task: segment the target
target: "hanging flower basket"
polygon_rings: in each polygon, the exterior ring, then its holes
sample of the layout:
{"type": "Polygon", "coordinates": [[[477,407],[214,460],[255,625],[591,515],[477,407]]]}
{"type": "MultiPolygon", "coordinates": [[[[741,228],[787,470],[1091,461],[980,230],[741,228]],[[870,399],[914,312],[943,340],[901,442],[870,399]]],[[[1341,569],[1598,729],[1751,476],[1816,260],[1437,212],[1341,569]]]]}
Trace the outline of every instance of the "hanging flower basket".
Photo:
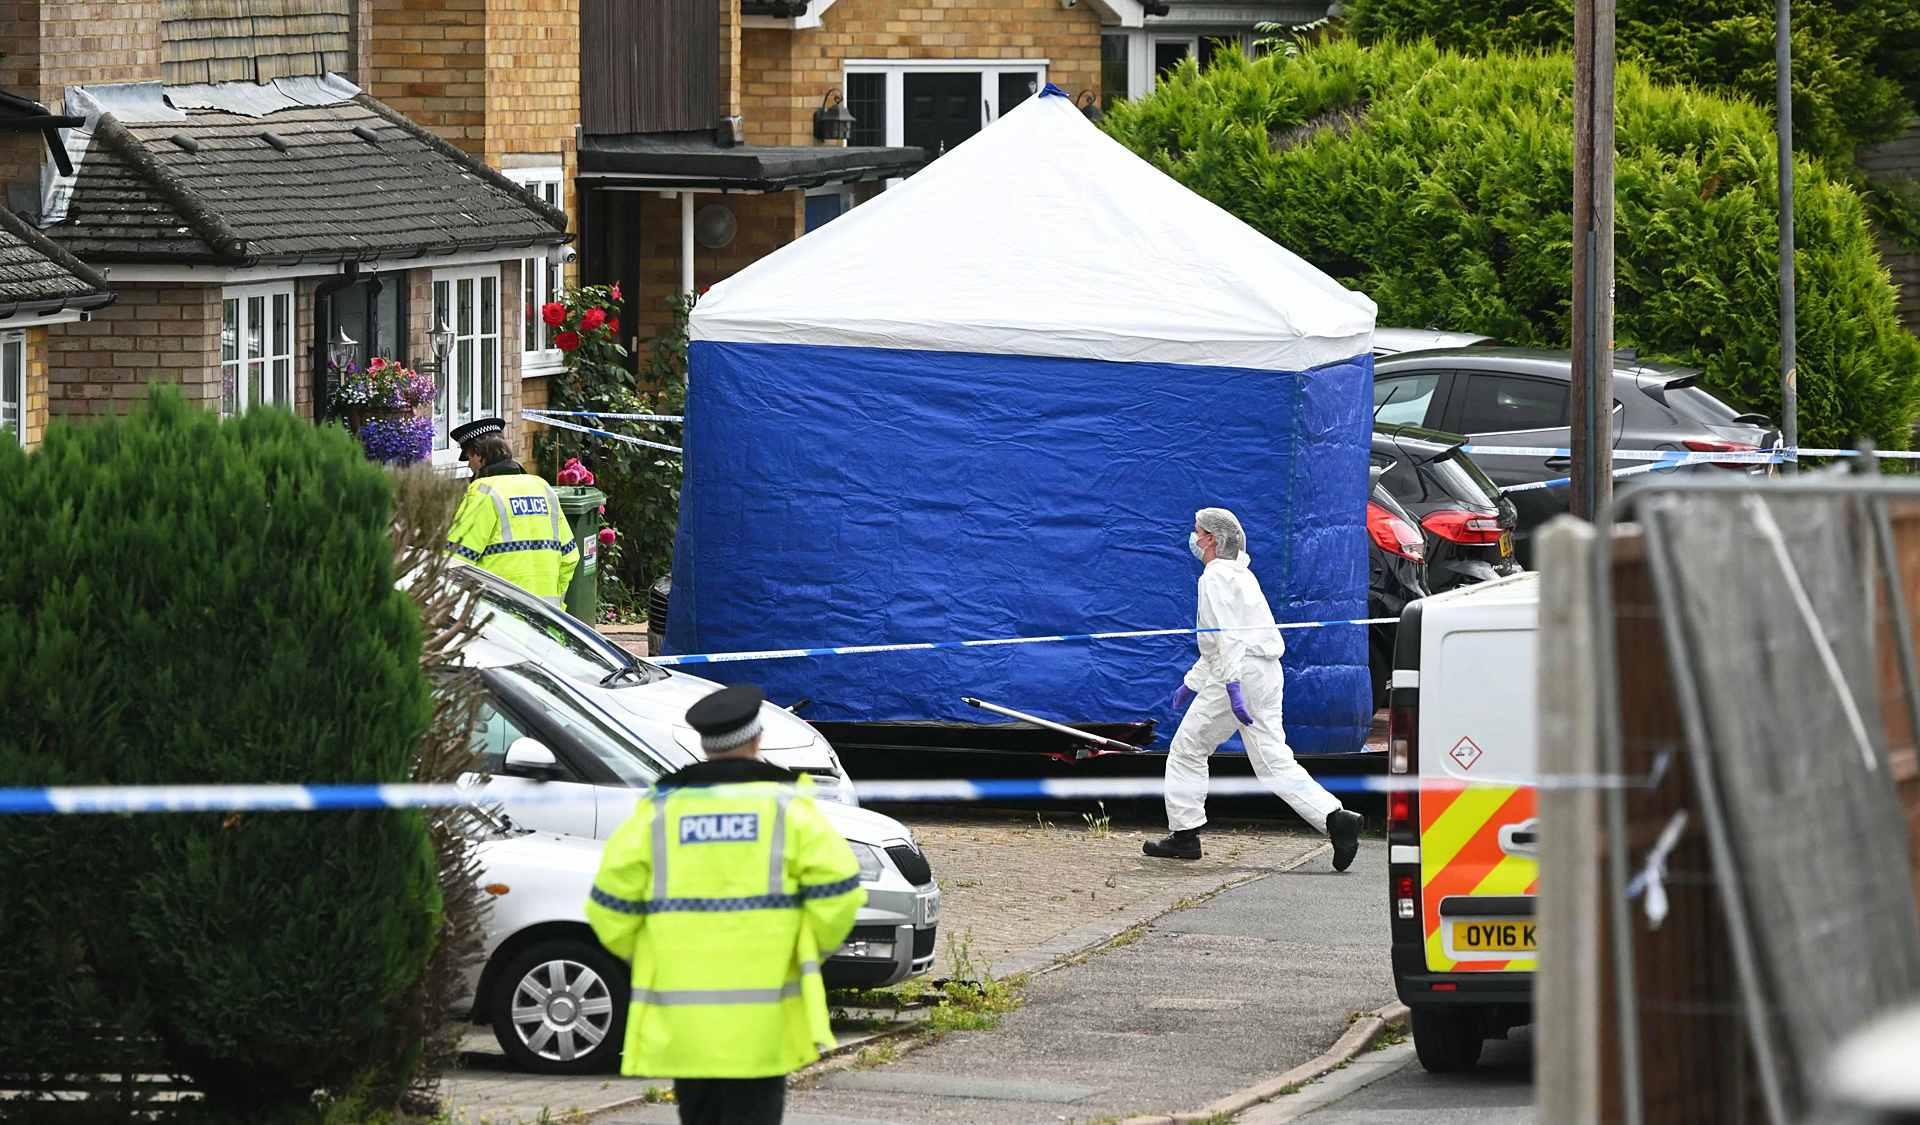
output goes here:
{"type": "Polygon", "coordinates": [[[392,464],[411,464],[431,457],[434,436],[432,417],[425,412],[438,392],[433,380],[395,361],[376,357],[363,369],[349,366],[330,399],[333,412],[344,417],[348,429],[359,437],[371,459],[392,464]]]}

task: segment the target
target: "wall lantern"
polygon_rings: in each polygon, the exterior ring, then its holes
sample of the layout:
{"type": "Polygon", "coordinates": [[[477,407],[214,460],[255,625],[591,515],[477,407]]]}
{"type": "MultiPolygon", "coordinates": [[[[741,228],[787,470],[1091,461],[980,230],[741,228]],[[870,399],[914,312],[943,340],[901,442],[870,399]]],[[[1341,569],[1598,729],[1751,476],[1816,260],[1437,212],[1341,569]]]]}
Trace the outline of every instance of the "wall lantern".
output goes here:
{"type": "Polygon", "coordinates": [[[337,327],[335,337],[328,343],[328,355],[333,368],[344,371],[353,365],[357,357],[359,344],[346,333],[343,327],[337,327]]]}
{"type": "Polygon", "coordinates": [[[823,97],[822,107],[814,112],[814,135],[818,141],[848,140],[856,119],[844,105],[840,90],[829,90],[823,97]]]}
{"type": "Polygon", "coordinates": [[[455,336],[454,329],[447,323],[444,312],[434,327],[429,333],[429,342],[435,357],[435,373],[443,373],[455,336]]]}
{"type": "Polygon", "coordinates": [[[1104,121],[1104,113],[1098,103],[1098,97],[1093,90],[1083,90],[1075,102],[1076,106],[1091,123],[1098,125],[1104,121]]]}

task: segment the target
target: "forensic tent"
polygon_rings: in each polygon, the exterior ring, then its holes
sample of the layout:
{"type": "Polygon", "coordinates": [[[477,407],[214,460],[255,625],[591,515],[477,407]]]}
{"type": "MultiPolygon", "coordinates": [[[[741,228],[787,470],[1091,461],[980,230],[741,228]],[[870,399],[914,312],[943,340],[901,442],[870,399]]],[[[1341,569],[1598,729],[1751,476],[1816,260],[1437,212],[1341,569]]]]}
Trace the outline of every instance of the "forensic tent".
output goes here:
{"type": "MultiPolygon", "coordinates": [[[[692,312],[685,459],[667,651],[715,653],[1192,627],[1200,565],[1186,549],[1196,509],[1230,507],[1247,529],[1252,566],[1281,622],[1366,617],[1366,534],[1374,305],[1131,154],[1050,87],[901,184],[709,289],[692,312]]],[[[1192,635],[768,659],[711,668],[725,680],[759,682],[778,704],[810,697],[807,719],[840,722],[980,722],[966,695],[1062,722],[1173,720],[1171,698],[1196,654],[1192,635]]],[[[1297,753],[1359,751],[1372,714],[1364,626],[1287,630],[1285,716],[1297,753]]]]}

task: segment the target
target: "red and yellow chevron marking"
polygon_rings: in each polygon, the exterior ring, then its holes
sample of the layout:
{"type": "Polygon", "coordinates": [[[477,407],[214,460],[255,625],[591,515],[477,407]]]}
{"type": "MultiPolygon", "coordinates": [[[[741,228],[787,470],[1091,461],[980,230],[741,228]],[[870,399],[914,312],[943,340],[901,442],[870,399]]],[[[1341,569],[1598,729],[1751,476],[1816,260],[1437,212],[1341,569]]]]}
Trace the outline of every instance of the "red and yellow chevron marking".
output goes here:
{"type": "Polygon", "coordinates": [[[1465,788],[1422,788],[1420,796],[1422,895],[1427,967],[1434,971],[1533,971],[1536,959],[1454,961],[1446,954],[1440,930],[1439,904],[1444,897],[1460,895],[1510,895],[1535,893],[1539,869],[1535,859],[1506,855],[1499,846],[1498,835],[1501,827],[1518,823],[1536,815],[1536,791],[1531,787],[1490,786],[1465,788]]]}

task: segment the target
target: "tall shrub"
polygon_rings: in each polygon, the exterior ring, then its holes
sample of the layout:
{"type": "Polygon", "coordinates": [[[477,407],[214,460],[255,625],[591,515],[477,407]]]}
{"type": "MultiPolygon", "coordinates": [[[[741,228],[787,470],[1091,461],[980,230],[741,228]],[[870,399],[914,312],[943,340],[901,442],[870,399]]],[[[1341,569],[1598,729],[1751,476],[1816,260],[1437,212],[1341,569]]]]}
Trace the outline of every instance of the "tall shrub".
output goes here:
{"type": "MultiPolygon", "coordinates": [[[[348,434],[266,408],[223,423],[169,391],[154,391],[144,411],[84,427],[55,424],[35,454],[0,443],[0,525],[8,529],[0,564],[0,784],[372,783],[406,781],[433,712],[416,608],[395,586],[388,479],[348,434]]],[[[3,1065],[48,1076],[114,1074],[145,1065],[190,1078],[212,1116],[257,1122],[312,1117],[316,1092],[345,1095],[394,1055],[390,1019],[430,953],[439,907],[433,853],[421,814],[375,811],[1,817],[0,993],[14,1009],[0,1027],[3,1065]]]]}
{"type": "MultiPolygon", "coordinates": [[[[536,440],[540,463],[555,469],[576,457],[594,474],[595,486],[607,492],[606,523],[618,530],[619,540],[602,549],[600,595],[603,608],[622,614],[645,613],[647,585],[670,569],[677,518],[682,466],[678,453],[563,429],[549,429],[536,440]]],[[[550,410],[679,416],[685,406],[687,330],[691,299],[669,298],[673,321],[666,333],[645,341],[638,376],[624,366],[625,349],[595,350],[582,332],[582,345],[568,354],[564,372],[549,379],[550,410]]],[[[667,446],[679,446],[684,427],[677,423],[600,420],[593,427],[667,446]]],[[[564,324],[578,322],[582,311],[618,300],[618,286],[607,289],[587,287],[567,292],[559,305],[564,324]]]]}
{"type": "MultiPolygon", "coordinates": [[[[1365,47],[1346,40],[1254,62],[1224,54],[1203,74],[1187,63],[1145,100],[1115,106],[1108,131],[1188,186],[1379,303],[1380,323],[1482,331],[1512,344],[1566,347],[1569,341],[1572,68],[1565,55],[1499,54],[1470,59],[1426,45],[1365,47]]],[[[1616,343],[1706,370],[1710,388],[1746,409],[1778,416],[1776,196],[1771,119],[1752,105],[1685,88],[1656,85],[1638,67],[1624,65],[1618,79],[1616,343]]],[[[1809,160],[1796,162],[1800,433],[1807,446],[1847,444],[1860,435],[1903,449],[1920,399],[1920,345],[1898,325],[1894,297],[1857,195],[1809,160]]]]}

